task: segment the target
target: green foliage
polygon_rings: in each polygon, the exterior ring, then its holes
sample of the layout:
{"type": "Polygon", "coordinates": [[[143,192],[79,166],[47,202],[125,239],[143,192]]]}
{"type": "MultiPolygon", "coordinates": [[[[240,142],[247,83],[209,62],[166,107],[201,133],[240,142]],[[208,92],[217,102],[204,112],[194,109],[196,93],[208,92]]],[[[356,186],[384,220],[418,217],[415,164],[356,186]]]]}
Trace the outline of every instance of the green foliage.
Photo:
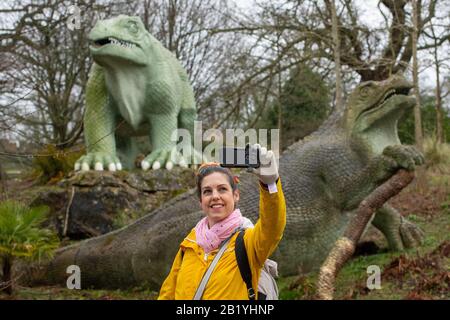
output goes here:
{"type": "Polygon", "coordinates": [[[73,170],[76,161],[84,152],[84,150],[80,151],[62,150],[58,149],[53,145],[48,145],[37,153],[45,156],[38,156],[34,158],[33,162],[33,166],[35,173],[35,175],[39,177],[39,183],[46,183],[52,180],[56,180],[61,178],[66,175],[73,170]]]}
{"type": "Polygon", "coordinates": [[[5,201],[0,204],[0,256],[5,257],[13,257],[24,258],[34,260],[38,260],[45,256],[51,256],[54,249],[58,248],[58,240],[56,235],[48,229],[40,228],[40,224],[45,220],[48,209],[47,207],[39,207],[31,208],[14,201],[5,201]]]}
{"type": "Polygon", "coordinates": [[[281,142],[282,148],[284,148],[314,131],[324,120],[330,112],[329,90],[319,74],[315,73],[308,66],[302,65],[292,71],[290,77],[284,85],[279,100],[269,110],[258,124],[258,128],[278,128],[279,106],[281,106],[282,116],[281,142]]]}
{"type": "MultiPolygon", "coordinates": [[[[421,97],[422,101],[421,113],[422,121],[423,132],[425,137],[430,137],[436,135],[436,122],[435,99],[433,96],[425,96],[421,97]]],[[[415,142],[414,131],[415,133],[414,122],[414,112],[412,111],[407,114],[399,121],[398,130],[399,135],[400,139],[403,144],[414,144],[415,142]]],[[[444,112],[443,117],[443,129],[444,133],[445,141],[450,141],[450,115],[444,112]]]]}

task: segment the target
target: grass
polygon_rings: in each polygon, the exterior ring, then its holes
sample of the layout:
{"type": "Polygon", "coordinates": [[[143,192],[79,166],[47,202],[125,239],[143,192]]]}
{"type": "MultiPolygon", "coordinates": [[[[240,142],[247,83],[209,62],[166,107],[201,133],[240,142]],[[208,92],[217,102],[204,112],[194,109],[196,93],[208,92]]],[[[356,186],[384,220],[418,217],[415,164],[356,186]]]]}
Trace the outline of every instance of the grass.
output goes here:
{"type": "Polygon", "coordinates": [[[424,141],[424,152],[426,163],[427,168],[434,167],[442,171],[446,171],[446,169],[450,169],[450,143],[437,143],[435,138],[431,137],[427,137],[424,141]]]}
{"type": "Polygon", "coordinates": [[[127,290],[94,290],[90,289],[72,290],[66,288],[46,286],[44,287],[36,287],[30,288],[22,287],[18,287],[15,294],[11,297],[9,297],[0,293],[0,299],[35,300],[149,300],[156,299],[158,293],[144,288],[135,288],[127,290]]]}

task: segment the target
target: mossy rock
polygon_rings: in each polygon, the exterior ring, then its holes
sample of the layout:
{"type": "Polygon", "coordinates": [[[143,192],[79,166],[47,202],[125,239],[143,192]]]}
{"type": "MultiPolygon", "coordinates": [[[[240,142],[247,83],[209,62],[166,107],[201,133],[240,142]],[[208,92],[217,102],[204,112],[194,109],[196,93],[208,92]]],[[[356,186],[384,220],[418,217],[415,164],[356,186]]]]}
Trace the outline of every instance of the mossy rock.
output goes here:
{"type": "Polygon", "coordinates": [[[170,171],[160,170],[145,172],[141,170],[112,172],[104,171],[92,171],[71,173],[68,178],[62,180],[51,189],[40,192],[32,202],[32,205],[46,205],[50,207],[50,212],[48,224],[54,228],[62,238],[67,237],[71,239],[83,239],[104,234],[131,223],[137,219],[151,212],[165,202],[193,187],[195,183],[195,176],[192,170],[176,168],[170,171]]]}

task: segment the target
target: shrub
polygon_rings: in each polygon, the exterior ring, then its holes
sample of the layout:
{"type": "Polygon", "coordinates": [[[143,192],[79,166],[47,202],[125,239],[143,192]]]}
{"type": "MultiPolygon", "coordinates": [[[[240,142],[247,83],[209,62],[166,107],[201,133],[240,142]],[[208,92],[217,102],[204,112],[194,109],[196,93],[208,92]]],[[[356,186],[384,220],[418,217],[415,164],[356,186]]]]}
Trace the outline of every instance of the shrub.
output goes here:
{"type": "Polygon", "coordinates": [[[13,201],[5,201],[0,204],[0,259],[3,263],[2,268],[3,269],[2,282],[0,285],[0,290],[5,290],[8,294],[12,294],[14,280],[11,273],[13,265],[15,259],[38,260],[44,257],[48,257],[53,254],[53,250],[57,248],[59,242],[57,236],[52,231],[39,227],[44,220],[48,211],[48,207],[40,207],[30,208],[20,203],[13,201]]]}
{"type": "Polygon", "coordinates": [[[46,183],[52,180],[56,180],[60,179],[66,175],[73,170],[75,163],[78,159],[84,152],[84,150],[80,151],[68,150],[62,150],[58,149],[53,145],[48,145],[37,153],[46,156],[36,156],[33,161],[33,166],[35,175],[39,178],[39,183],[46,183]]]}

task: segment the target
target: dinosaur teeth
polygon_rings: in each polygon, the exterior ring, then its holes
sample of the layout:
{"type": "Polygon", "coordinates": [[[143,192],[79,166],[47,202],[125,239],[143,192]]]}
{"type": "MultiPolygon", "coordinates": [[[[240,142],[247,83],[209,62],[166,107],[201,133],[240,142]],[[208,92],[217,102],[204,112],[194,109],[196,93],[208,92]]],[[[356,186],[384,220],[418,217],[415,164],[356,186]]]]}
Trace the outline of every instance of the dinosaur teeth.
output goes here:
{"type": "Polygon", "coordinates": [[[120,45],[122,47],[131,49],[135,47],[136,45],[130,42],[125,41],[116,39],[117,38],[109,37],[108,40],[110,44],[120,45]]]}
{"type": "Polygon", "coordinates": [[[395,89],[390,89],[392,90],[387,91],[384,96],[382,101],[384,101],[388,99],[388,98],[396,93],[395,89]]]}

